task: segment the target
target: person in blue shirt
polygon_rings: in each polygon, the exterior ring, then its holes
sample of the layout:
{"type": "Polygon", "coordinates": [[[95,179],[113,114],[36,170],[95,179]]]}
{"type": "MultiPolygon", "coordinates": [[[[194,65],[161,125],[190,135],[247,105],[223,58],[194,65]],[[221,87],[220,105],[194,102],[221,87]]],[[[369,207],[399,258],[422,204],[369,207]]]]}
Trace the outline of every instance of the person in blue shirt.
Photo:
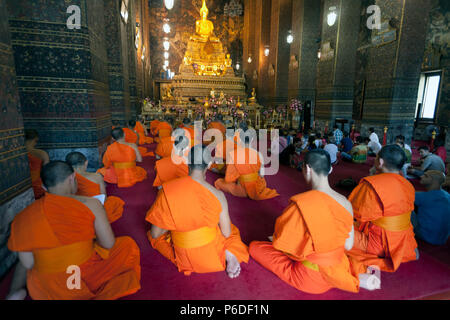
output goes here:
{"type": "Polygon", "coordinates": [[[434,245],[442,245],[446,243],[450,234],[450,194],[442,189],[442,185],[445,180],[445,175],[440,171],[430,170],[425,172],[421,179],[421,183],[426,188],[427,192],[416,192],[415,197],[415,204],[416,210],[411,215],[411,219],[416,237],[434,245]]]}
{"type": "Polygon", "coordinates": [[[348,153],[350,152],[353,147],[353,141],[349,138],[349,134],[348,132],[344,132],[344,137],[341,141],[341,144],[339,145],[340,144],[337,145],[341,147],[340,148],[340,152],[341,151],[348,153]]]}

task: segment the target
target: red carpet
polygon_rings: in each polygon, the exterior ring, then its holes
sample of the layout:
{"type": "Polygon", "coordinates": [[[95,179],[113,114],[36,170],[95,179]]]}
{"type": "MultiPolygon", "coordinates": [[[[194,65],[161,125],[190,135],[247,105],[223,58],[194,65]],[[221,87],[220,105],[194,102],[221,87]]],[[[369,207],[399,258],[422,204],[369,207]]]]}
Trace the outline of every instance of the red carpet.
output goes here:
{"type": "MultiPolygon", "coordinates": [[[[450,292],[450,251],[448,247],[435,247],[420,243],[420,260],[402,265],[395,274],[382,273],[382,289],[372,292],[364,290],[357,294],[349,293],[335,289],[320,295],[313,295],[300,292],[286,284],[251,259],[248,264],[242,264],[242,274],[236,279],[230,280],[224,272],[209,274],[194,274],[187,277],[177,271],[176,267],[150,247],[146,234],[151,226],[144,220],[146,213],[156,197],[157,190],[152,187],[154,176],[154,158],[144,158],[143,166],[148,172],[149,176],[147,180],[127,189],[121,189],[108,184],[108,194],[121,197],[126,203],[123,217],[112,226],[116,236],[128,235],[135,239],[141,250],[142,288],[139,292],[124,299],[157,300],[271,300],[344,299],[366,299],[370,300],[383,299],[393,300],[406,299],[418,299],[435,296],[441,299],[450,297],[445,293],[450,292]]],[[[281,196],[267,201],[257,201],[242,199],[227,195],[232,222],[240,229],[243,241],[247,244],[254,240],[266,240],[268,235],[272,235],[275,221],[287,204],[290,197],[296,194],[307,190],[302,174],[294,169],[282,167],[277,175],[267,177],[268,186],[277,189],[281,196]]],[[[357,165],[341,162],[335,169],[330,178],[331,185],[335,185],[339,180],[351,177],[357,181],[368,173],[370,165],[357,165]]],[[[9,281],[3,281],[0,292],[0,297],[4,297],[9,281]]],[[[208,172],[208,179],[211,183],[219,176],[208,172]]],[[[348,196],[348,191],[336,189],[348,196]]],[[[414,181],[416,188],[420,187],[417,181],[414,181]]]]}

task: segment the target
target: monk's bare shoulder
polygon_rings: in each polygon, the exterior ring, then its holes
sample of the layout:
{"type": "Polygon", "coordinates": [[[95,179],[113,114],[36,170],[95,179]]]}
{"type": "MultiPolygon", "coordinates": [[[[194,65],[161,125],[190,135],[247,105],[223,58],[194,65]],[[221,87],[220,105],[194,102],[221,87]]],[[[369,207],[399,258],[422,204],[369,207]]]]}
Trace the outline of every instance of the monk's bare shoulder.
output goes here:
{"type": "Polygon", "coordinates": [[[99,184],[103,182],[103,176],[98,173],[87,173],[87,174],[86,178],[90,180],[95,183],[99,184]]]}
{"type": "Polygon", "coordinates": [[[340,204],[350,212],[353,217],[353,210],[351,202],[344,196],[334,191],[333,192],[333,198],[340,204]]]}
{"type": "Polygon", "coordinates": [[[41,149],[33,149],[30,153],[36,157],[40,159],[45,162],[48,162],[49,160],[49,156],[47,152],[41,149]]]}
{"type": "Polygon", "coordinates": [[[71,195],[70,198],[72,198],[81,202],[91,210],[95,216],[102,207],[102,205],[100,201],[94,198],[82,196],[75,195],[71,195]]]}

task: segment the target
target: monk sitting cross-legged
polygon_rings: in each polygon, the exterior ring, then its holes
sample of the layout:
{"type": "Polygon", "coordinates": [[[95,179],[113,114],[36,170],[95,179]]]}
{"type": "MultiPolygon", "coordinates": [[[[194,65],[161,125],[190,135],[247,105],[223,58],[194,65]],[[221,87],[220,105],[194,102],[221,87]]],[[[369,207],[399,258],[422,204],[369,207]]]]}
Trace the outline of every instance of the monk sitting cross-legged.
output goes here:
{"type": "Polygon", "coordinates": [[[147,136],[147,130],[144,126],[140,121],[137,121],[135,122],[134,131],[138,134],[139,138],[139,145],[145,144],[149,144],[153,143],[153,138],[147,136]]]}
{"type": "Polygon", "coordinates": [[[160,121],[157,126],[156,130],[156,134],[159,136],[154,140],[158,143],[162,141],[160,140],[165,137],[170,137],[172,133],[173,129],[173,119],[169,117],[167,117],[166,116],[165,121],[160,121]]]}
{"type": "Polygon", "coordinates": [[[173,152],[171,156],[163,158],[163,159],[156,161],[155,167],[156,175],[153,185],[155,187],[162,188],[162,184],[175,179],[182,177],[188,176],[188,162],[187,158],[190,148],[189,139],[184,135],[178,137],[174,144],[173,152]]]}
{"type": "Polygon", "coordinates": [[[25,130],[25,144],[28,154],[32,184],[33,192],[34,190],[35,200],[40,198],[45,195],[45,191],[42,187],[42,181],[40,177],[40,173],[42,166],[49,162],[49,157],[47,153],[43,150],[35,148],[39,140],[39,136],[36,130],[25,130]]]}
{"type": "Polygon", "coordinates": [[[332,169],[329,154],[320,148],[307,153],[303,166],[303,174],[307,183],[311,185],[313,190],[291,197],[289,205],[276,221],[274,235],[268,238],[273,242],[251,242],[250,247],[250,255],[261,265],[275,274],[285,282],[299,290],[314,294],[319,294],[335,288],[351,292],[359,292],[359,280],[351,271],[350,264],[344,249],[350,249],[353,244],[353,227],[352,208],[350,202],[343,196],[331,189],[327,178],[332,169]]]}
{"type": "Polygon", "coordinates": [[[234,278],[240,274],[240,262],[248,262],[248,248],[241,240],[239,231],[231,222],[229,217],[227,201],[224,194],[206,182],[205,177],[207,168],[211,161],[203,157],[204,147],[199,145],[191,149],[189,156],[189,176],[170,181],[164,184],[151,208],[147,213],[146,220],[152,224],[151,230],[147,234],[152,246],[164,256],[175,264],[180,272],[189,275],[193,272],[200,273],[218,272],[226,270],[229,277],[234,278]]]}
{"type": "Polygon", "coordinates": [[[141,181],[145,180],[147,177],[147,173],[144,168],[136,166],[136,162],[142,162],[142,157],[136,145],[134,144],[125,142],[123,128],[117,128],[113,130],[111,134],[115,142],[108,147],[103,157],[104,168],[99,169],[97,172],[104,176],[104,181],[113,184],[117,184],[119,188],[126,187],[130,187],[141,181]]]}
{"type": "Polygon", "coordinates": [[[356,222],[355,227],[355,244],[353,248],[348,254],[352,265],[358,273],[363,273],[368,266],[378,266],[382,271],[395,272],[402,262],[417,260],[416,253],[417,244],[414,238],[413,226],[410,221],[411,213],[414,209],[415,192],[414,188],[401,174],[402,168],[406,160],[406,156],[402,148],[397,145],[387,145],[380,150],[375,160],[375,166],[379,172],[379,174],[362,179],[349,197],[353,207],[356,222]]]}
{"type": "Polygon", "coordinates": [[[107,214],[108,219],[110,223],[114,222],[121,218],[123,213],[123,209],[125,202],[121,199],[114,196],[106,197],[106,190],[103,178],[101,174],[87,172],[88,161],[82,153],[78,152],[71,152],[66,157],[66,162],[72,166],[76,173],[78,189],[76,194],[81,196],[92,197],[100,195],[105,195],[104,207],[107,214]]]}
{"type": "MultiPolygon", "coordinates": [[[[123,129],[125,136],[125,140],[126,142],[138,145],[140,140],[140,135],[134,131],[134,127],[136,126],[136,122],[134,120],[130,120],[128,124],[128,128],[123,128],[123,129]]],[[[154,153],[150,151],[150,152],[144,147],[138,147],[139,152],[141,153],[142,157],[154,156],[154,153]]]]}
{"type": "Polygon", "coordinates": [[[238,136],[241,141],[241,144],[237,145],[232,153],[229,153],[230,159],[227,159],[227,163],[225,178],[216,180],[215,185],[216,188],[222,191],[230,193],[238,197],[248,197],[254,200],[264,200],[273,198],[279,195],[276,190],[267,188],[266,181],[262,176],[264,167],[263,168],[262,156],[257,151],[250,147],[251,141],[250,137],[245,135],[245,131],[238,136]]]}
{"type": "Polygon", "coordinates": [[[103,300],[116,299],[137,292],[140,288],[140,251],[133,239],[126,237],[115,238],[101,203],[95,199],[74,195],[77,189],[76,175],[71,166],[65,162],[55,161],[43,167],[41,177],[48,192],[46,196],[36,201],[15,217],[11,227],[11,234],[7,245],[10,250],[18,252],[20,262],[28,269],[27,286],[31,298],[39,300],[83,300],[94,299],[103,300]]]}
{"type": "Polygon", "coordinates": [[[150,132],[154,138],[155,137],[157,136],[157,129],[160,122],[158,119],[155,119],[150,122],[150,132]]]}

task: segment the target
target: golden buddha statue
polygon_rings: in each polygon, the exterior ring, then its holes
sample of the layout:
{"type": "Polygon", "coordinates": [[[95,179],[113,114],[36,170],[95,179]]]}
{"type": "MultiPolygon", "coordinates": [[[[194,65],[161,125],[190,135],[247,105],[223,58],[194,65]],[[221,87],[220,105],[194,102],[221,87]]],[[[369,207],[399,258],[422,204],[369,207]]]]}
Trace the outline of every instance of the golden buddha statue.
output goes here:
{"type": "Polygon", "coordinates": [[[196,23],[196,34],[192,38],[196,40],[203,41],[218,41],[218,40],[214,35],[213,30],[214,32],[214,27],[213,23],[209,20],[207,19],[209,11],[207,7],[206,6],[206,2],[207,1],[203,0],[202,8],[200,10],[201,20],[197,20],[196,23]]]}
{"type": "Polygon", "coordinates": [[[256,97],[256,90],[254,87],[252,90],[252,97],[251,97],[247,100],[251,103],[255,103],[257,102],[256,97]]]}
{"type": "Polygon", "coordinates": [[[213,22],[207,19],[209,11],[206,5],[206,1],[203,0],[200,12],[201,19],[196,21],[195,34],[190,36],[183,61],[184,62],[180,67],[180,74],[193,72],[194,74],[204,76],[223,76],[230,72],[234,75],[232,71],[232,61],[229,54],[227,57],[221,42],[214,34],[214,27],[213,22]]]}

